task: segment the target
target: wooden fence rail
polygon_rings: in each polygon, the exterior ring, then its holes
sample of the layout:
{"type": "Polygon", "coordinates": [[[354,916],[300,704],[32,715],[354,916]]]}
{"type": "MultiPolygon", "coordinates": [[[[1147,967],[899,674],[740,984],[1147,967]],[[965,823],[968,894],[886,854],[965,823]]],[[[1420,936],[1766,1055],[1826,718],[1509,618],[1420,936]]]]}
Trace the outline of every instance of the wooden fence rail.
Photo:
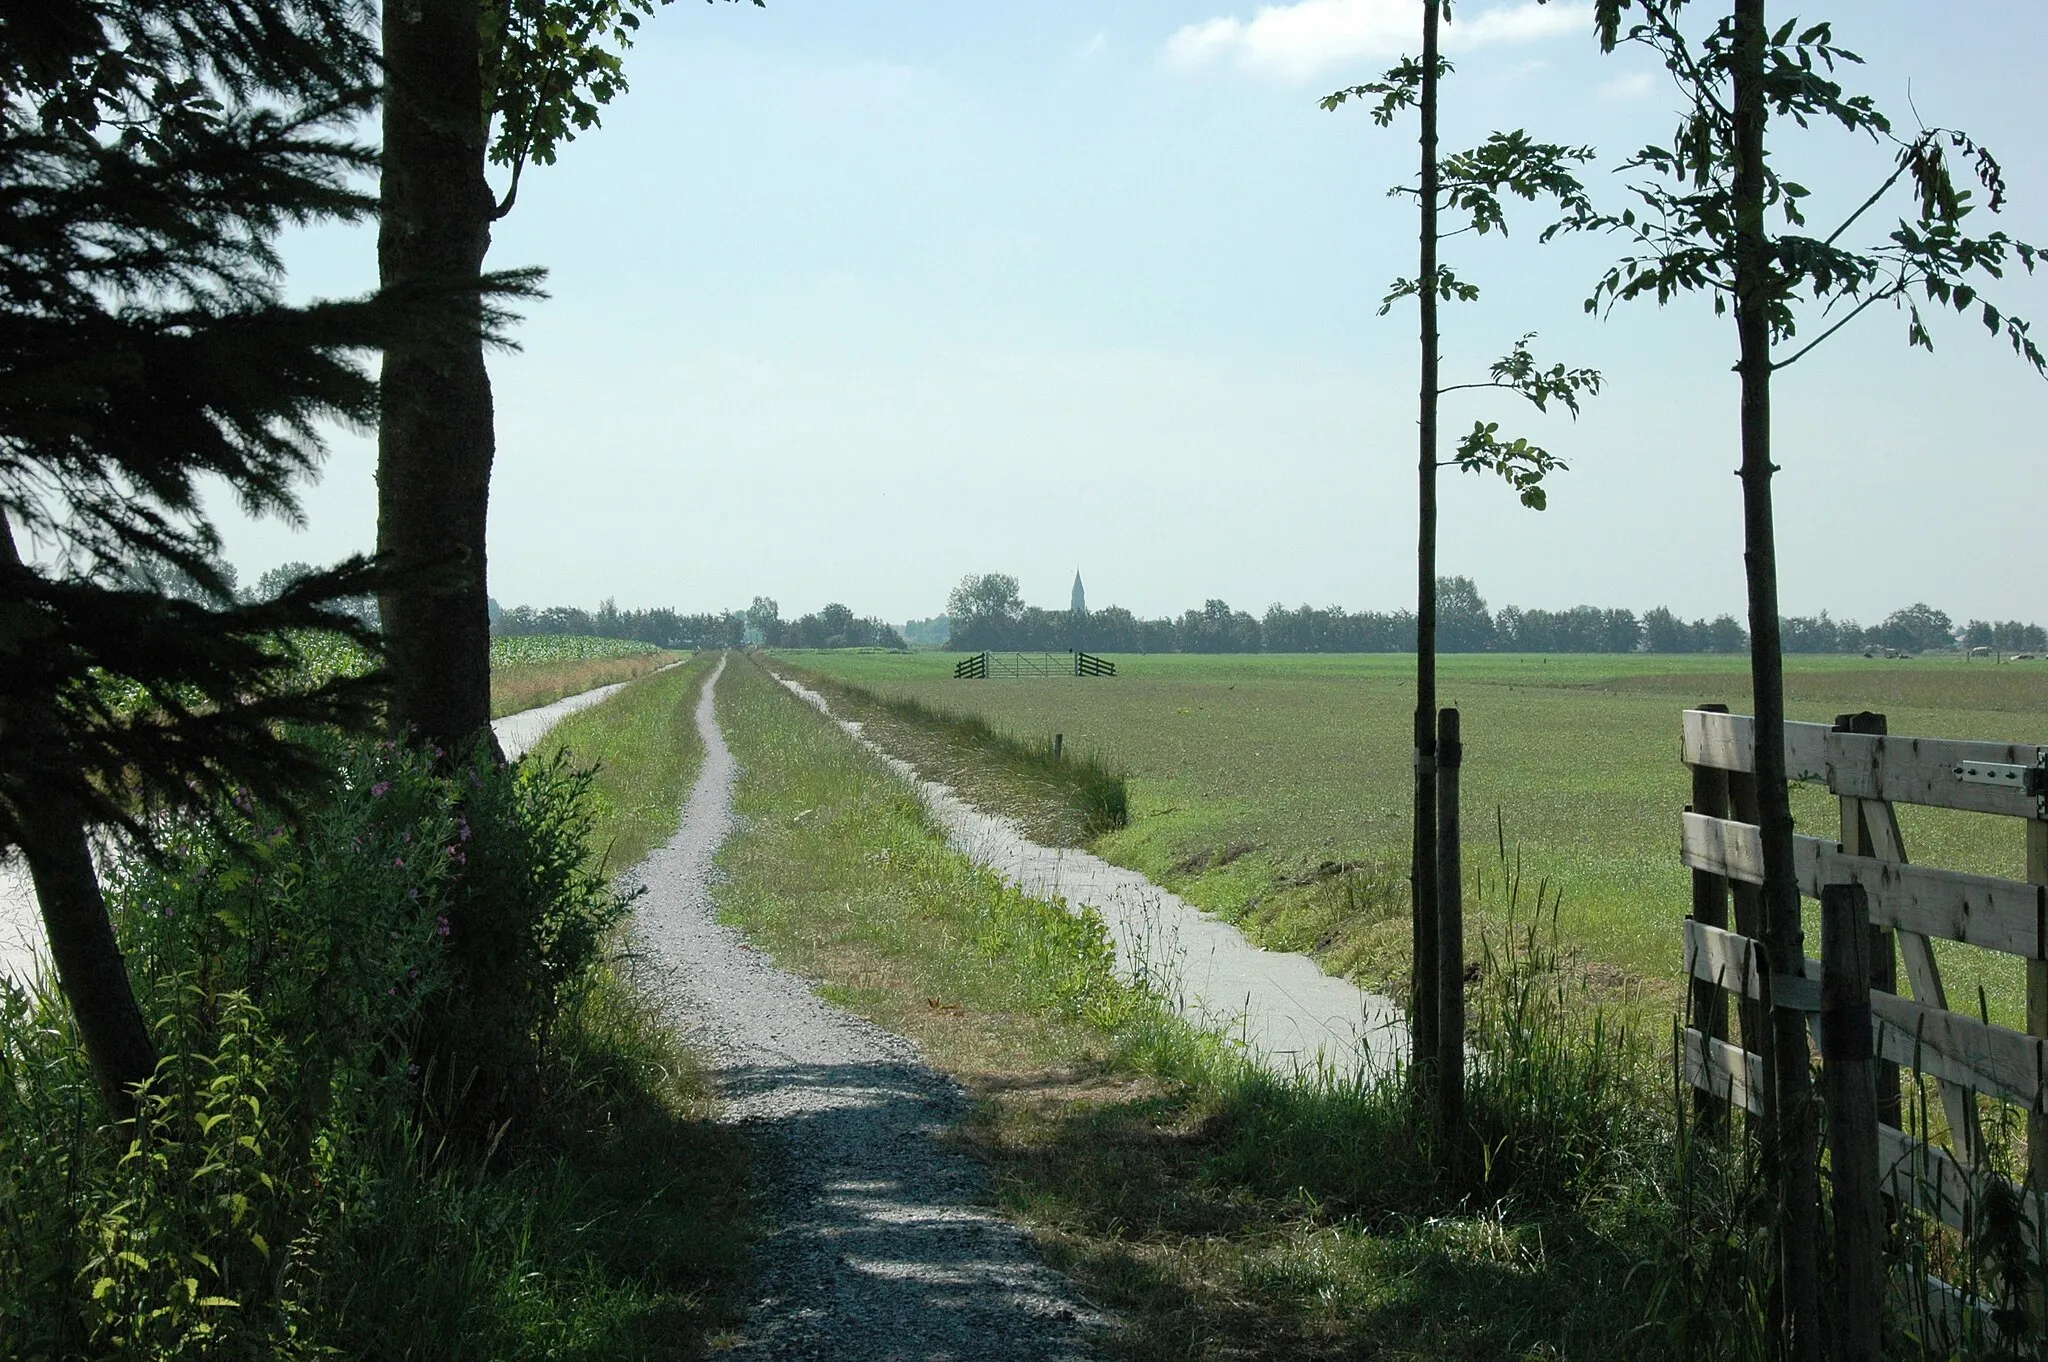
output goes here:
{"type": "MultiPolygon", "coordinates": [[[[1879,1182],[1890,1201],[1961,1229],[1991,1200],[2017,1206],[2025,1245],[2038,1260],[2048,1236],[2048,906],[2048,747],[1888,735],[1882,715],[1843,715],[1836,724],[1786,723],[1785,762],[1793,780],[1824,784],[1840,803],[1841,837],[1796,836],[1794,869],[1802,896],[1821,900],[1832,885],[1860,888],[1871,949],[1854,953],[1869,982],[1870,1041],[1837,1053],[1869,1053],[1877,1070],[1879,1182]],[[2027,881],[1909,864],[1894,807],[1901,802],[2025,819],[2027,881]],[[1946,940],[2023,958],[2029,973],[2025,1032],[1951,1009],[1931,941],[1946,940]],[[1990,1171],[1982,1134],[1980,1094],[2028,1113],[2028,1191],[1990,1171]],[[1903,1069],[1937,1080],[1952,1150],[1905,1131],[1897,1075],[1903,1069]],[[1901,960],[1911,996],[1897,987],[1901,960]]],[[[1681,1038],[1684,1071],[1706,1113],[1731,1107],[1766,1115],[1771,1092],[1766,1060],[1754,1050],[1771,1008],[1807,1012],[1817,1040],[1823,973],[1820,961],[1770,962],[1752,905],[1764,877],[1761,835],[1754,816],[1755,721],[1704,706],[1683,714],[1682,755],[1692,769],[1694,802],[1680,818],[1680,858],[1694,872],[1693,907],[1682,936],[1694,1012],[1681,1038]],[[1742,1025],[1731,1032],[1722,996],[1736,997],[1742,1025]]]]}

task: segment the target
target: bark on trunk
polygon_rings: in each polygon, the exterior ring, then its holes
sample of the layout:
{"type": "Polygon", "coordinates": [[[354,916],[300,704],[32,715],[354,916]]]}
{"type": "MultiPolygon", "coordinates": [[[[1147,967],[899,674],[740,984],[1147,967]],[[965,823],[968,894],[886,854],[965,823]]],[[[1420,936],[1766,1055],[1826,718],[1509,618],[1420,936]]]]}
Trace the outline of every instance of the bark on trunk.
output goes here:
{"type": "MultiPolygon", "coordinates": [[[[480,329],[457,328],[402,339],[384,352],[380,427],[378,548],[397,577],[379,596],[392,683],[391,724],[451,753],[489,725],[489,629],[486,589],[486,521],[494,445],[492,400],[480,329]]],[[[484,176],[486,142],[476,0],[390,0],[382,24],[386,73],[379,266],[383,286],[417,285],[458,290],[476,285],[489,244],[495,202],[484,176]]]]}
{"type": "MultiPolygon", "coordinates": [[[[1799,894],[1795,878],[1793,828],[1784,760],[1784,700],[1772,499],[1770,387],[1772,346],[1768,308],[1776,288],[1765,221],[1764,149],[1767,109],[1763,85],[1767,37],[1764,0],[1736,0],[1734,101],[1736,153],[1733,205],[1736,225],[1735,306],[1740,343],[1742,486],[1755,719],[1755,760],[1764,869],[1765,943],[1774,972],[1796,971],[1804,957],[1799,894]]],[[[1818,1291],[1819,1208],[1810,1060],[1804,1017],[1792,1009],[1777,1009],[1771,1019],[1776,1174],[1779,1188],[1784,1355],[1799,1362],[1817,1362],[1821,1352],[1818,1291]]]]}
{"type": "MultiPolygon", "coordinates": [[[[134,1088],[154,1075],[158,1057],[134,993],[98,881],[83,817],[66,789],[60,766],[68,757],[51,707],[12,716],[13,769],[0,773],[0,789],[21,832],[21,852],[34,885],[60,987],[70,1006],[91,1064],[113,1114],[123,1121],[134,1115],[134,1088]]],[[[23,565],[4,513],[0,513],[0,566],[19,568],[23,565]]]]}
{"type": "Polygon", "coordinates": [[[1423,24],[1423,70],[1420,94],[1420,389],[1419,393],[1417,679],[1413,734],[1414,787],[1411,880],[1412,919],[1411,1060],[1421,1095],[1431,1089],[1439,1047],[1436,718],[1436,536],[1437,412],[1439,381],[1436,276],[1438,265],[1437,201],[1439,186],[1437,115],[1439,30],[1438,1],[1426,0],[1423,24]]]}

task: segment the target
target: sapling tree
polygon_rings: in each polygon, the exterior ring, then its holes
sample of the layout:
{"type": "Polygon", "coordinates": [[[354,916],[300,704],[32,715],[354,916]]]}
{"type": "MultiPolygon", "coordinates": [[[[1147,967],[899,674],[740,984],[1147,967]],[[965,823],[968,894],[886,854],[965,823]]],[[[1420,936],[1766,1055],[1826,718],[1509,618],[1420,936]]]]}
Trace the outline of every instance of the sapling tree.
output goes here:
{"type": "MultiPolygon", "coordinates": [[[[623,56],[644,16],[669,0],[388,0],[382,16],[385,75],[379,265],[383,285],[459,292],[479,287],[493,223],[513,209],[527,167],[554,163],[562,146],[599,123],[602,108],[626,90],[623,56]],[[495,194],[485,176],[490,163],[508,171],[507,191],[495,194]]],[[[390,718],[395,730],[453,753],[489,730],[489,663],[486,528],[496,433],[482,327],[420,335],[385,352],[379,429],[378,550],[394,569],[378,599],[392,677],[390,718]]]]}
{"type": "Polygon", "coordinates": [[[1390,193],[1418,206],[1419,269],[1413,278],[1397,278],[1381,304],[1380,316],[1408,297],[1417,299],[1420,317],[1417,585],[1417,694],[1413,728],[1414,788],[1411,877],[1413,928],[1410,1020],[1413,1069],[1426,1088],[1443,1050],[1463,1041],[1440,1037],[1438,895],[1459,889],[1437,883],[1437,477],[1440,467],[1496,473],[1509,483],[1525,506],[1540,510],[1546,505],[1545,478],[1566,465],[1526,437],[1503,438],[1498,423],[1478,419],[1445,459],[1439,432],[1440,400],[1452,393],[1483,389],[1518,395],[1542,411],[1555,401],[1576,417],[1582,395],[1597,393],[1601,378],[1594,370],[1538,362],[1525,335],[1481,379],[1444,385],[1440,373],[1439,303],[1477,300],[1481,291],[1441,261],[1441,243],[1452,236],[1506,234],[1508,200],[1553,201],[1562,216],[1543,231],[1542,239],[1594,219],[1592,205],[1573,169],[1593,159],[1590,148],[1536,142],[1521,130],[1494,133],[1474,149],[1441,156],[1438,135],[1439,85],[1452,66],[1440,54],[1440,26],[1451,18],[1450,0],[1430,0],[1423,6],[1421,58],[1404,57],[1375,81],[1342,89],[1322,98],[1322,108],[1333,110],[1352,100],[1366,102],[1376,125],[1389,127],[1404,110],[1415,109],[1420,123],[1420,164],[1416,181],[1395,186],[1390,193]],[[1446,216],[1458,223],[1447,231],[1440,225],[1446,216]]]}
{"type": "MultiPolygon", "coordinates": [[[[1639,297],[1666,303],[1682,293],[1708,293],[1717,315],[1733,314],[1739,351],[1741,477],[1764,886],[1765,942],[1776,969],[1796,968],[1804,953],[1784,750],[1784,698],[1771,481],[1775,471],[1770,404],[1774,377],[1872,309],[1887,303],[1904,314],[1907,344],[1931,350],[1930,312],[1971,312],[2035,371],[2048,371],[2027,326],[1979,292],[2014,266],[2032,272],[2039,252],[1999,230],[1976,236],[1966,223],[1979,206],[1995,214],[2004,205],[2005,185],[1997,160],[1967,134],[1944,127],[1899,131],[1869,96],[1846,92],[1835,73],[1861,59],[1839,45],[1827,22],[1767,24],[1765,0],[1732,0],[1732,9],[1677,0],[1597,0],[1596,21],[1604,50],[1627,44],[1649,49],[1670,73],[1680,94],[1680,119],[1669,144],[1643,147],[1626,165],[1649,175],[1632,189],[1641,205],[1607,221],[1634,248],[1603,277],[1586,307],[1593,312],[1639,297]],[[1766,130],[1773,116],[1801,127],[1830,123],[1890,154],[1892,165],[1830,225],[1810,228],[1811,194],[1770,159],[1766,130]],[[1903,213],[1884,209],[1894,195],[1908,199],[1903,213]]],[[[1800,1014],[1779,1009],[1767,1041],[1772,1052],[1773,1150],[1781,1193],[1782,1344],[1787,1355],[1807,1360],[1821,1354],[1816,1261],[1818,1206],[1807,1037],[1800,1014]]]]}

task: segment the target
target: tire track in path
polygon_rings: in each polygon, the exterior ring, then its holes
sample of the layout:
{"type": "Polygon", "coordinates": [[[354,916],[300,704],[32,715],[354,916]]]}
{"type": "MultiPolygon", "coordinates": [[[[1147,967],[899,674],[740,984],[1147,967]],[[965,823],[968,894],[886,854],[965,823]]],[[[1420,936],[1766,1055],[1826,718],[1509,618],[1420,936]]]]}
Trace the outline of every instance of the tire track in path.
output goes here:
{"type": "Polygon", "coordinates": [[[706,755],[677,834],[629,878],[646,888],[636,907],[637,980],[710,1057],[728,1103],[726,1117],[753,1134],[772,1185],[753,1301],[734,1357],[827,1358],[858,1362],[1084,1359],[1109,1320],[1082,1303],[1070,1283],[1039,1261],[1025,1233],[988,1210],[988,1187],[980,1164],[939,1144],[939,1133],[966,1113],[965,1093],[920,1061],[914,1044],[824,1002],[806,981],[777,968],[739,932],[716,921],[712,900],[716,853],[733,829],[732,792],[738,770],[715,719],[715,689],[725,661],[705,681],[695,717],[706,755]]]}

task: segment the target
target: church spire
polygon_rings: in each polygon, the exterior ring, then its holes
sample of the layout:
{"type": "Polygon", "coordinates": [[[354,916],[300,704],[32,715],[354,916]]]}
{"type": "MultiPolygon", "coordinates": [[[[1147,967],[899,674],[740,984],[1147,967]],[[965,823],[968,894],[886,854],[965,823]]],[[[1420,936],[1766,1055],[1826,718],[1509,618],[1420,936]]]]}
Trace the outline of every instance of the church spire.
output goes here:
{"type": "Polygon", "coordinates": [[[1077,567],[1072,590],[1071,603],[1071,610],[1078,615],[1085,615],[1087,611],[1084,588],[1080,572],[1077,567]]]}

